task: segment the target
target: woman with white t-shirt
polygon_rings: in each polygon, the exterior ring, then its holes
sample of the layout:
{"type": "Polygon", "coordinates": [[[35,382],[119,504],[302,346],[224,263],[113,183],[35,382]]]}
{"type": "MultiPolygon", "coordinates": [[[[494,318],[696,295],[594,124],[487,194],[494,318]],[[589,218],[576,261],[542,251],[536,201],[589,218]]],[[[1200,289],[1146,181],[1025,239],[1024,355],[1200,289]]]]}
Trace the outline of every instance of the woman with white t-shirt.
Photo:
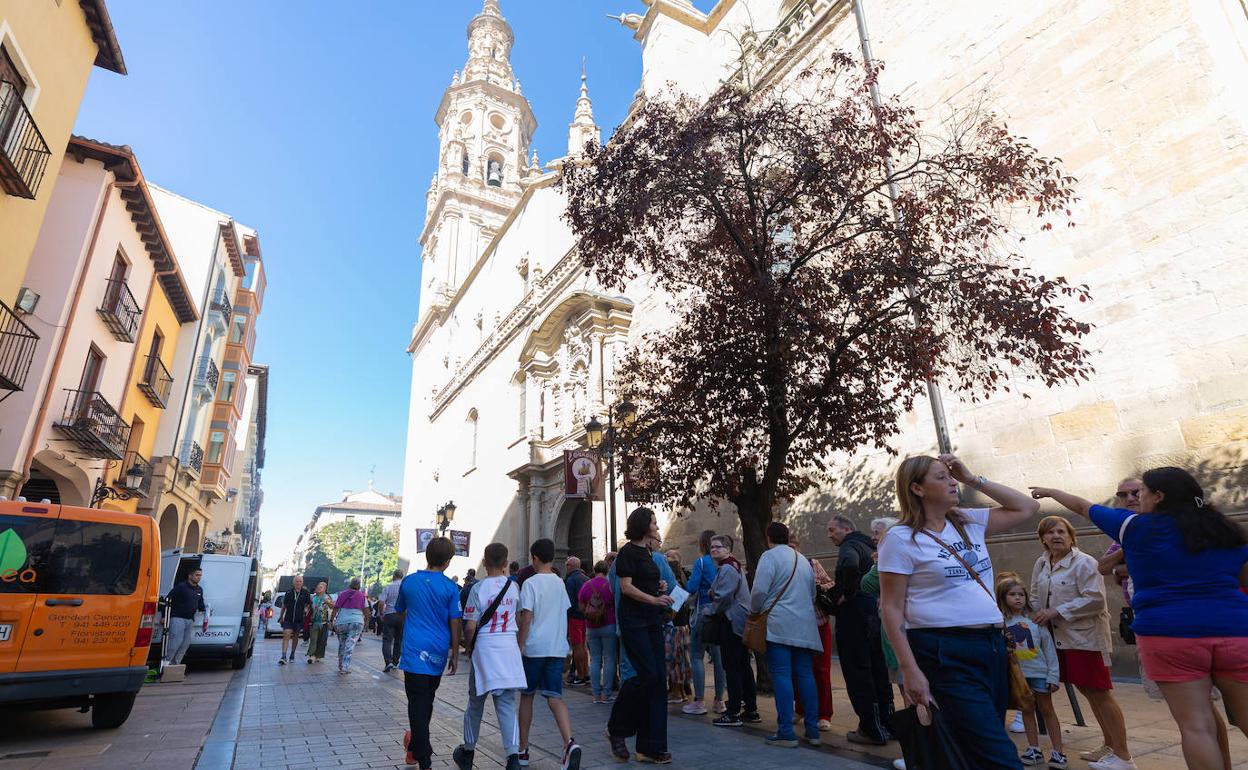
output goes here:
{"type": "Polygon", "coordinates": [[[948,454],[935,458],[922,456],[905,459],[897,472],[896,483],[901,522],[887,531],[880,545],[878,560],[881,582],[881,611],[883,628],[893,646],[902,673],[907,701],[938,706],[971,765],[982,770],[1022,768],[1018,753],[1002,724],[1008,698],[1007,663],[1002,614],[989,587],[994,584],[993,569],[985,541],[986,535],[1004,532],[1030,519],[1040,508],[1027,494],[972,474],[958,458],[948,454]],[[999,504],[991,509],[959,509],[959,482],[967,484],[999,504]]]}

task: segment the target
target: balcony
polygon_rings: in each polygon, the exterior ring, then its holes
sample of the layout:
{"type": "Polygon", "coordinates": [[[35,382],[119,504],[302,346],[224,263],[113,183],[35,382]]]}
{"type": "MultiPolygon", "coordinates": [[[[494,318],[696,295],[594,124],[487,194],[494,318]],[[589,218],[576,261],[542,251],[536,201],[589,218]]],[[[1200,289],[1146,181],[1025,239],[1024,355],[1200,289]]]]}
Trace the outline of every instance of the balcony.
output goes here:
{"type": "Polygon", "coordinates": [[[198,474],[202,471],[204,452],[201,446],[197,442],[192,441],[185,443],[180,459],[183,464],[198,474]]]}
{"type": "Polygon", "coordinates": [[[214,333],[220,335],[227,331],[233,314],[233,307],[225,291],[221,291],[216,294],[209,304],[208,311],[208,324],[214,333]]]}
{"type": "Polygon", "coordinates": [[[103,321],[117,340],[125,342],[134,342],[142,311],[124,279],[108,279],[103,304],[97,311],[103,321]]]}
{"type": "Polygon", "coordinates": [[[0,185],[8,195],[30,199],[35,199],[51,157],[51,153],[23,100],[21,93],[16,85],[8,81],[0,80],[0,185]]]}
{"type": "Polygon", "coordinates": [[[196,394],[201,402],[207,402],[214,399],[219,382],[219,371],[215,362],[207,355],[201,357],[194,384],[196,394]]]}
{"type": "Polygon", "coordinates": [[[34,353],[39,337],[4,303],[0,301],[0,402],[15,392],[22,390],[33,360],[34,353]]]}
{"type": "Polygon", "coordinates": [[[67,398],[61,417],[53,423],[53,427],[75,442],[87,457],[101,459],[122,460],[125,454],[130,428],[100,393],[92,391],[67,390],[67,398]]]}
{"type": "Polygon", "coordinates": [[[149,498],[153,475],[153,469],[151,463],[136,451],[127,451],[121,464],[119,474],[112,484],[118,488],[123,489],[144,498],[149,498]],[[130,471],[136,467],[141,471],[139,483],[135,486],[129,486],[130,471]]]}
{"type": "Polygon", "coordinates": [[[173,379],[161,360],[156,356],[148,355],[143,380],[138,384],[138,388],[142,391],[152,405],[163,410],[167,405],[173,379]]]}

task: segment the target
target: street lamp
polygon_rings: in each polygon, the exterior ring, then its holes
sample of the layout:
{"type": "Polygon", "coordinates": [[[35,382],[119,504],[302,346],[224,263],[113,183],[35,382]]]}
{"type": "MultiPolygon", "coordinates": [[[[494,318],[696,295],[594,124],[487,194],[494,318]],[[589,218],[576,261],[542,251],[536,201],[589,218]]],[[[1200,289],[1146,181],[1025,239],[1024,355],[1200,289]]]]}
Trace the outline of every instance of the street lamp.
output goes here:
{"type": "Polygon", "coordinates": [[[98,477],[93,492],[89,507],[98,507],[105,499],[122,500],[130,500],[139,494],[133,490],[138,490],[144,479],[145,474],[143,468],[136,463],[124,475],[124,489],[118,489],[104,484],[102,477],[98,477]]]}
{"type": "Polygon", "coordinates": [[[637,420],[637,407],[631,400],[626,399],[607,409],[607,424],[605,432],[601,423],[594,415],[585,426],[587,444],[590,449],[599,451],[606,457],[608,466],[609,528],[610,545],[608,550],[615,548],[618,541],[615,490],[616,482],[614,458],[619,441],[616,434],[616,426],[631,427],[637,420]]]}
{"type": "Polygon", "coordinates": [[[452,522],[456,511],[456,507],[453,501],[448,501],[437,510],[437,525],[442,536],[445,536],[446,531],[452,522]]]}

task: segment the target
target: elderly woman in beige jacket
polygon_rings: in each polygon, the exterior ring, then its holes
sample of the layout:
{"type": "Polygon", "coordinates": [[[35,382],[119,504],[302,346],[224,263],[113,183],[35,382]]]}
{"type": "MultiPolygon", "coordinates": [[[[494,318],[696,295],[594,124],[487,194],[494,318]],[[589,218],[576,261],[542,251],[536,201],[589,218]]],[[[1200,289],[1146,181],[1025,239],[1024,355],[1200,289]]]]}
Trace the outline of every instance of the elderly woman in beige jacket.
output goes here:
{"type": "Polygon", "coordinates": [[[1104,736],[1104,747],[1081,755],[1093,770],[1128,770],[1135,767],[1127,743],[1127,734],[1123,714],[1113,695],[1108,660],[1112,648],[1110,621],[1103,576],[1099,575],[1097,558],[1078,550],[1074,528],[1062,516],[1048,516],[1041,520],[1037,531],[1046,553],[1038,558],[1032,571],[1031,600],[1037,611],[1032,619],[1051,628],[1057,648],[1062,681],[1074,685],[1089,702],[1104,736]]]}

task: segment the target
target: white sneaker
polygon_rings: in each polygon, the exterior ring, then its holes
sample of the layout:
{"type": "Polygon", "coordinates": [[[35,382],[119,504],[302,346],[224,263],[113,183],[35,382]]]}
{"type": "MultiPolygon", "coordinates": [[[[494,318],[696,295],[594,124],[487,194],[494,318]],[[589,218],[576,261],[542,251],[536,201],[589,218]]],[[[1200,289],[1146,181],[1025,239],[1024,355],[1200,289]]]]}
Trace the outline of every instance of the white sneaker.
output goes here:
{"type": "Polygon", "coordinates": [[[1025,728],[1022,717],[1021,711],[1016,711],[1014,718],[1009,727],[1009,731],[1013,733],[1025,733],[1025,728]]]}
{"type": "Polygon", "coordinates": [[[892,764],[893,770],[906,770],[906,764],[904,759],[895,759],[892,764]]]}
{"type": "Polygon", "coordinates": [[[1101,760],[1113,753],[1108,746],[1103,745],[1096,749],[1080,752],[1079,757],[1088,762],[1093,762],[1101,760]]]}
{"type": "Polygon", "coordinates": [[[682,707],[682,713],[692,715],[705,715],[708,713],[703,701],[694,701],[682,707]]]}
{"type": "Polygon", "coordinates": [[[1092,770],[1136,770],[1137,766],[1133,761],[1123,759],[1112,753],[1098,761],[1090,762],[1088,766],[1092,770]]]}

